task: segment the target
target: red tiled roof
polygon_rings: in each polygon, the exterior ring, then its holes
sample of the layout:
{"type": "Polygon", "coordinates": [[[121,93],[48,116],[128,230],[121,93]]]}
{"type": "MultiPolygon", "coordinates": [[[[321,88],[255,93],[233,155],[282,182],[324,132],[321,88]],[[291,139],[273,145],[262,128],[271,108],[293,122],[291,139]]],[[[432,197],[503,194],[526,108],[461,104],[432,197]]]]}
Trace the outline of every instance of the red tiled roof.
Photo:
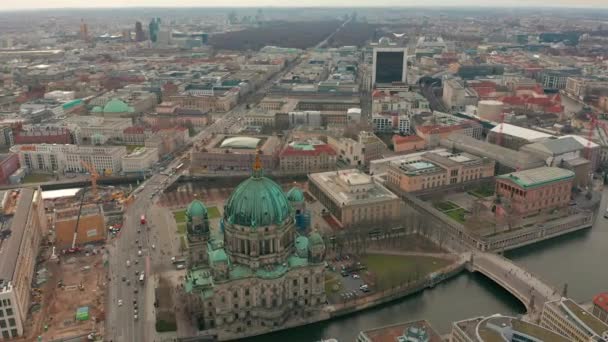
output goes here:
{"type": "Polygon", "coordinates": [[[420,141],[420,142],[424,141],[423,139],[416,135],[404,136],[397,135],[393,135],[392,139],[395,144],[399,144],[403,143],[420,141]]]}
{"type": "Polygon", "coordinates": [[[128,127],[123,130],[123,133],[128,134],[143,134],[145,129],[143,128],[145,127],[137,126],[130,126],[132,127],[128,127]]]}
{"type": "Polygon", "coordinates": [[[281,157],[286,156],[317,156],[324,153],[331,155],[336,155],[335,150],[330,146],[326,144],[322,144],[320,145],[314,145],[314,150],[307,150],[299,149],[288,146],[283,149],[280,154],[281,157]]]}
{"type": "Polygon", "coordinates": [[[604,311],[608,313],[608,292],[604,292],[597,295],[593,298],[593,303],[604,311]]]}

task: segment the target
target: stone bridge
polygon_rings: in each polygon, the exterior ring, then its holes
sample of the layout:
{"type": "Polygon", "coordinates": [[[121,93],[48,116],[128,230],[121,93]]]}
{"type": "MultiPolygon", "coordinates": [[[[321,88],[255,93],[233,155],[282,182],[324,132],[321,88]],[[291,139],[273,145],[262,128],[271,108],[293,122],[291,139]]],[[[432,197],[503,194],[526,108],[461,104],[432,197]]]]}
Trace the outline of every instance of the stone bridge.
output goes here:
{"type": "Polygon", "coordinates": [[[497,254],[474,251],[470,253],[467,269],[471,272],[478,272],[484,275],[505,289],[518,299],[526,308],[528,315],[532,318],[537,318],[542,311],[543,306],[545,302],[560,299],[560,292],[537,277],[509,260],[497,254]]]}

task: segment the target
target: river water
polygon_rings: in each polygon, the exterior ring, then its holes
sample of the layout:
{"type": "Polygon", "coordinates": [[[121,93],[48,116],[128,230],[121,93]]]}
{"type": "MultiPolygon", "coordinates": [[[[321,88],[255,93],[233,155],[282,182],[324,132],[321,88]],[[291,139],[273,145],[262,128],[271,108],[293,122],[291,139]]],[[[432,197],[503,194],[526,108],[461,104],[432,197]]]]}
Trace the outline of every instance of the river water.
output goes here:
{"type": "MultiPolygon", "coordinates": [[[[482,275],[463,273],[457,277],[421,293],[366,311],[327,322],[319,323],[248,339],[247,342],[276,342],[280,341],[299,342],[311,342],[330,337],[336,338],[341,342],[353,342],[360,330],[412,320],[427,319],[440,334],[448,334],[451,330],[451,322],[477,316],[497,313],[508,314],[522,314],[525,310],[522,304],[507,292],[482,275]]],[[[608,219],[603,219],[603,211],[606,206],[607,191],[605,190],[599,215],[592,229],[575,233],[509,252],[505,255],[538,276],[561,289],[566,282],[568,286],[568,296],[580,302],[590,301],[593,295],[608,290],[608,219]]]]}

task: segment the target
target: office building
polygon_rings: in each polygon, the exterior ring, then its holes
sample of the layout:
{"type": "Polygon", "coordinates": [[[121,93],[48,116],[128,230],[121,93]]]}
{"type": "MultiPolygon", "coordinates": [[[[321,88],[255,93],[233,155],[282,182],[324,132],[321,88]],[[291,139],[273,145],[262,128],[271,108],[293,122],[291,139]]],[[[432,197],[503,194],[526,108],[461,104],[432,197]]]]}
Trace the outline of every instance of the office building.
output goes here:
{"type": "Polygon", "coordinates": [[[562,298],[558,300],[545,303],[543,309],[540,322],[541,326],[565,336],[572,342],[591,342],[608,341],[608,324],[601,321],[589,312],[584,309],[571,299],[566,298],[562,298]]]}
{"type": "Polygon", "coordinates": [[[410,120],[410,116],[407,114],[392,113],[388,112],[389,113],[376,113],[372,114],[372,125],[374,133],[388,133],[409,134],[411,125],[410,120]]]}
{"type": "Polygon", "coordinates": [[[145,41],[145,33],[141,22],[137,21],[135,24],[135,41],[137,42],[141,42],[145,41]]]}
{"type": "Polygon", "coordinates": [[[450,337],[450,341],[455,342],[486,342],[503,341],[522,342],[526,341],[543,342],[570,342],[568,338],[556,332],[533,323],[527,322],[519,318],[504,316],[497,314],[487,317],[479,317],[458,321],[453,323],[450,337]]]}
{"type": "Polygon", "coordinates": [[[137,148],[130,153],[122,157],[122,172],[127,173],[140,173],[150,169],[154,164],[158,162],[159,156],[158,149],[154,148],[148,148],[145,147],[141,148],[137,148]]]}
{"type": "Polygon", "coordinates": [[[321,141],[310,140],[308,141],[295,141],[287,144],[279,154],[279,158],[280,170],[284,172],[294,172],[303,173],[318,172],[330,170],[336,168],[336,152],[328,145],[321,141]]]}
{"type": "Polygon", "coordinates": [[[356,342],[438,342],[442,341],[441,337],[432,327],[429,322],[425,320],[417,321],[404,323],[400,323],[361,331],[357,337],[356,342]]]}
{"type": "Polygon", "coordinates": [[[310,323],[328,315],[323,310],[326,301],[325,288],[325,244],[317,231],[307,235],[296,232],[296,211],[279,185],[263,175],[261,159],[255,159],[252,176],[238,185],[227,200],[220,224],[223,234],[216,234],[210,226],[207,209],[201,201],[194,201],[188,208],[186,214],[188,243],[196,249],[190,254],[197,257],[190,260],[185,278],[186,308],[193,313],[203,330],[209,330],[220,340],[235,340],[293,326],[310,323]]]}
{"type": "Polygon", "coordinates": [[[357,140],[349,138],[337,138],[328,136],[328,143],[338,154],[338,160],[353,166],[367,166],[373,160],[382,158],[383,154],[387,149],[386,144],[379,138],[371,132],[361,131],[358,135],[357,140]]]}
{"type": "Polygon", "coordinates": [[[496,177],[496,193],[501,199],[502,207],[511,208],[514,213],[525,217],[545,211],[567,206],[569,202],[574,178],[574,172],[565,169],[554,167],[542,167],[538,168],[514,172],[496,177]]]}
{"type": "Polygon", "coordinates": [[[0,340],[8,340],[23,335],[30,307],[30,290],[41,240],[47,229],[47,221],[45,216],[44,205],[40,189],[23,188],[23,189],[4,191],[0,197],[2,201],[2,219],[3,223],[0,229],[0,340]]]}
{"type": "Polygon", "coordinates": [[[425,140],[416,135],[405,136],[397,135],[393,135],[392,139],[393,147],[394,152],[398,153],[402,153],[418,151],[426,148],[425,140]]]}
{"type": "Polygon", "coordinates": [[[573,76],[577,76],[581,74],[581,69],[577,68],[563,67],[559,67],[555,68],[547,68],[541,71],[538,76],[538,81],[544,88],[549,89],[566,89],[567,79],[573,76]]]}
{"type": "Polygon", "coordinates": [[[465,86],[465,84],[462,80],[456,79],[449,79],[444,82],[442,98],[443,102],[449,111],[464,111],[467,105],[476,105],[478,101],[478,98],[475,92],[471,89],[465,86]]]}
{"type": "Polygon", "coordinates": [[[100,174],[116,174],[120,172],[122,167],[121,159],[126,153],[126,148],[123,146],[94,146],[35,144],[30,145],[16,145],[11,147],[11,151],[18,154],[20,165],[28,170],[28,172],[56,173],[73,172],[89,172],[82,162],[91,164],[100,174]]]}
{"type": "Polygon", "coordinates": [[[388,38],[384,37],[379,41],[378,45],[373,48],[373,59],[372,82],[373,85],[384,84],[390,85],[394,83],[400,83],[405,84],[407,80],[407,47],[400,47],[390,41],[388,38]]]}
{"type": "Polygon", "coordinates": [[[19,169],[19,159],[17,154],[13,153],[9,153],[7,154],[0,154],[0,184],[6,184],[9,182],[9,178],[13,173],[19,169]]]}
{"type": "Polygon", "coordinates": [[[160,29],[161,19],[159,18],[153,18],[149,24],[149,38],[153,43],[157,42],[160,29]]]}
{"type": "Polygon", "coordinates": [[[350,227],[365,224],[375,224],[388,223],[398,219],[401,201],[398,197],[376,181],[370,176],[356,169],[344,170],[310,174],[308,177],[309,181],[309,191],[339,222],[344,227],[350,227]]]}
{"type": "Polygon", "coordinates": [[[494,177],[494,170],[495,162],[490,159],[476,156],[466,153],[453,153],[446,151],[431,151],[421,154],[418,153],[413,156],[404,155],[402,158],[389,162],[387,169],[387,185],[405,192],[427,191],[443,187],[491,177],[494,177]]]}

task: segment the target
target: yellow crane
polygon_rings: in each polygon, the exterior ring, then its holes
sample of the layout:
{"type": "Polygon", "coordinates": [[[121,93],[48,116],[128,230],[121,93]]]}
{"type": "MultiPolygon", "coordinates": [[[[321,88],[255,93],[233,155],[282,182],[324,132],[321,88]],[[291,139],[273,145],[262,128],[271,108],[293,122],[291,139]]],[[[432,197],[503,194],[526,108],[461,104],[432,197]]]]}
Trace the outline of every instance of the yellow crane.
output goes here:
{"type": "Polygon", "coordinates": [[[93,164],[85,161],[81,160],[81,164],[85,167],[90,174],[90,176],[92,191],[94,198],[98,198],[97,185],[97,179],[99,178],[99,174],[93,164]]]}

